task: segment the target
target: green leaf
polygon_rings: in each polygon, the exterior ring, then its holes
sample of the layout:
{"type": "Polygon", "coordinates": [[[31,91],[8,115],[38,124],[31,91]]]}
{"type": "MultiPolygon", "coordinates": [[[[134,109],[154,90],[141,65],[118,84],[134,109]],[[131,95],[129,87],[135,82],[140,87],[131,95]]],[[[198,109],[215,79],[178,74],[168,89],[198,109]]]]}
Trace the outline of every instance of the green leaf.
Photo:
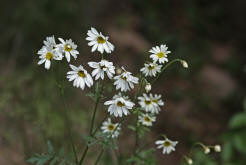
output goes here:
{"type": "Polygon", "coordinates": [[[242,153],[246,154],[246,149],[245,151],[246,147],[246,143],[245,139],[246,141],[245,137],[246,139],[245,133],[243,133],[235,135],[233,141],[234,139],[234,144],[237,150],[242,153]]]}
{"type": "Polygon", "coordinates": [[[224,162],[228,162],[232,157],[233,155],[233,148],[230,142],[228,142],[223,146],[222,159],[224,162]]]}
{"type": "Polygon", "coordinates": [[[229,128],[234,129],[245,127],[246,127],[246,113],[240,113],[235,115],[234,115],[230,121],[229,124],[229,128]]]}
{"type": "Polygon", "coordinates": [[[50,154],[54,154],[55,152],[53,147],[50,141],[47,142],[48,148],[48,153],[50,154]]]}
{"type": "Polygon", "coordinates": [[[128,125],[128,128],[133,131],[136,131],[136,127],[132,125],[128,125]]]}

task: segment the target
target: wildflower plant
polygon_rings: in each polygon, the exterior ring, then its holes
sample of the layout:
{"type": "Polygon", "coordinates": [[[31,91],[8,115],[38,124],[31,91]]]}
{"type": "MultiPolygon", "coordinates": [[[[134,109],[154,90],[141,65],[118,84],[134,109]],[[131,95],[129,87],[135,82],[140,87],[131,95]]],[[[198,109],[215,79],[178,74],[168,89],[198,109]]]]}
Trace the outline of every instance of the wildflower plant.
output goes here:
{"type": "MultiPolygon", "coordinates": [[[[52,63],[57,60],[58,63],[65,58],[66,63],[70,69],[66,71],[66,75],[62,75],[67,78],[67,81],[71,82],[71,86],[75,87],[87,96],[92,97],[95,103],[90,122],[90,128],[86,138],[86,143],[83,151],[73,142],[73,138],[70,131],[70,140],[73,151],[72,157],[65,154],[63,150],[61,154],[56,154],[50,142],[48,144],[49,150],[47,154],[36,154],[27,161],[32,164],[42,165],[47,164],[71,164],[78,165],[87,164],[85,160],[88,154],[90,148],[100,145],[100,150],[94,164],[99,163],[104,153],[109,149],[115,151],[118,149],[117,142],[118,138],[123,134],[123,130],[127,128],[135,132],[135,140],[132,153],[127,153],[123,160],[123,164],[145,164],[147,165],[156,164],[156,160],[150,159],[156,149],[161,149],[163,154],[169,154],[174,153],[179,142],[171,140],[165,135],[160,135],[161,139],[157,136],[152,142],[152,146],[156,144],[156,148],[151,148],[147,149],[148,145],[145,144],[142,138],[158,120],[158,115],[161,111],[164,105],[163,96],[159,94],[151,92],[160,75],[164,72],[167,67],[178,62],[185,68],[189,68],[187,62],[182,59],[169,60],[167,55],[171,53],[166,45],[162,45],[153,47],[149,50],[150,56],[150,61],[146,61],[140,69],[138,74],[130,72],[126,66],[114,66],[114,63],[107,59],[110,54],[114,52],[115,46],[109,41],[109,37],[104,35],[92,27],[87,33],[86,41],[87,40],[92,52],[98,51],[102,59],[97,62],[95,61],[85,62],[89,65],[81,65],[77,66],[72,64],[75,59],[80,58],[77,46],[71,39],[67,40],[58,37],[60,43],[56,43],[54,36],[48,37],[44,40],[42,48],[38,52],[40,60],[38,64],[44,64],[45,69],[50,69],[52,63]],[[100,102],[104,104],[104,112],[106,117],[101,121],[99,125],[95,127],[95,120],[98,110],[98,106],[100,102]],[[104,97],[104,85],[109,82],[110,87],[116,88],[110,97],[104,97]],[[127,124],[129,120],[128,115],[135,119],[134,124],[127,124]],[[85,88],[89,88],[92,92],[88,93],[84,92],[85,88]],[[130,96],[130,92],[135,94],[130,96]],[[92,69],[91,73],[87,70],[92,69]]],[[[220,152],[222,148],[218,145],[212,146],[207,146],[201,143],[195,143],[203,149],[205,154],[209,154],[211,148],[216,152],[220,152]]],[[[64,106],[65,114],[67,119],[63,83],[57,82],[64,106]]],[[[191,155],[184,155],[184,159],[187,164],[192,164],[191,155]]]]}

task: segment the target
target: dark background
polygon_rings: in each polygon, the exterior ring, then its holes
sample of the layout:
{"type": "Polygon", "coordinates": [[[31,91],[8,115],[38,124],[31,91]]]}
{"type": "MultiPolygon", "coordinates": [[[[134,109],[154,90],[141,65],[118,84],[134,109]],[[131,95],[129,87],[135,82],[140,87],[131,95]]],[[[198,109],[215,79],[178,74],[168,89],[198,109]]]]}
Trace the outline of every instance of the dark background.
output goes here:
{"type": "MultiPolygon", "coordinates": [[[[153,92],[162,93],[165,105],[146,141],[155,141],[160,133],[165,133],[172,139],[179,141],[177,151],[168,156],[160,155],[161,151],[156,152],[159,164],[163,163],[174,165],[179,164],[182,156],[188,152],[194,142],[201,141],[207,144],[223,144],[223,154],[212,154],[210,158],[198,152],[194,154],[194,164],[215,165],[219,164],[228,165],[244,165],[246,153],[246,111],[243,107],[245,94],[246,72],[245,57],[246,1],[240,0],[235,1],[219,0],[212,1],[202,0],[191,0],[187,1],[173,0],[89,0],[82,1],[76,0],[44,0],[40,1],[28,0],[16,1],[1,1],[0,46],[0,165],[24,165],[26,160],[35,152],[46,152],[46,141],[50,139],[56,147],[64,146],[69,150],[68,136],[63,116],[61,112],[62,106],[58,90],[54,84],[58,72],[54,69],[46,71],[43,66],[37,66],[38,58],[37,52],[41,47],[46,36],[56,35],[55,37],[71,38],[77,44],[80,54],[77,61],[71,63],[86,65],[89,60],[98,61],[100,57],[95,53],[91,54],[85,38],[87,30],[92,26],[110,37],[110,41],[116,46],[116,50],[108,58],[119,66],[123,65],[133,73],[137,73],[149,55],[148,51],[152,46],[167,44],[172,53],[169,55],[169,59],[181,58],[186,59],[189,64],[189,70],[184,69],[179,65],[173,65],[162,75],[160,80],[153,88],[153,92]]],[[[69,109],[69,117],[73,123],[72,132],[80,152],[82,151],[87,124],[92,114],[92,101],[85,95],[89,90],[82,91],[78,89],[72,88],[72,84],[66,83],[66,99],[69,109]]],[[[130,135],[122,134],[119,140],[120,149],[122,153],[131,151],[134,136],[132,132],[128,131],[130,135]]],[[[110,151],[102,160],[107,164],[112,164],[112,158],[110,151]]],[[[92,152],[87,160],[88,165],[95,156],[92,152]]],[[[105,107],[101,105],[99,113],[105,114],[105,107]]],[[[64,64],[64,69],[68,71],[68,66],[64,64]]],[[[52,64],[51,68],[56,68],[56,64],[52,64]]]]}

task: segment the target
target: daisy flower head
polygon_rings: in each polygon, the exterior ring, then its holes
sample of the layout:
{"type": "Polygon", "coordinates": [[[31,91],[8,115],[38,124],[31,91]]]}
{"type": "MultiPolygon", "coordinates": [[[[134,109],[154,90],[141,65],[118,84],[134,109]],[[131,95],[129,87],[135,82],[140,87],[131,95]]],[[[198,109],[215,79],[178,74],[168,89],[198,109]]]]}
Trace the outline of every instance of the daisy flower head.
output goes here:
{"type": "Polygon", "coordinates": [[[48,69],[46,70],[50,69],[52,59],[53,60],[62,60],[63,57],[59,54],[58,54],[56,50],[51,48],[50,46],[43,46],[38,52],[37,54],[39,55],[40,61],[39,59],[38,65],[40,65],[44,63],[45,65],[45,69],[48,69]]]}
{"type": "Polygon", "coordinates": [[[79,86],[82,90],[86,87],[84,86],[88,86],[90,88],[93,84],[93,80],[91,76],[81,65],[77,67],[73,65],[70,64],[70,69],[71,67],[72,71],[67,72],[67,75],[68,81],[73,81],[73,86],[79,88],[79,86]]]}
{"type": "Polygon", "coordinates": [[[154,76],[155,77],[157,73],[161,72],[162,65],[159,65],[155,63],[148,63],[144,64],[144,67],[139,70],[144,74],[145,74],[145,77],[150,76],[150,77],[154,76]]]}
{"type": "Polygon", "coordinates": [[[115,80],[114,85],[115,85],[117,90],[120,89],[120,90],[125,92],[129,90],[134,88],[134,84],[138,84],[138,80],[140,80],[136,77],[132,76],[132,73],[131,72],[127,72],[124,68],[123,66],[122,69],[123,70],[121,74],[114,77],[115,80]]]}
{"type": "Polygon", "coordinates": [[[119,134],[119,132],[121,128],[119,124],[120,123],[112,123],[110,118],[109,118],[105,121],[104,121],[101,127],[101,129],[103,132],[104,133],[110,134],[108,136],[108,137],[117,138],[119,134]]]}
{"type": "Polygon", "coordinates": [[[122,117],[123,115],[127,116],[130,112],[128,111],[131,110],[135,104],[129,100],[129,98],[125,96],[122,96],[120,92],[119,94],[114,96],[113,99],[105,102],[104,105],[109,105],[108,109],[108,113],[109,111],[110,115],[114,115],[116,117],[122,117]]]}
{"type": "Polygon", "coordinates": [[[138,98],[139,102],[138,102],[141,107],[142,108],[147,112],[156,113],[160,112],[156,109],[156,103],[153,102],[149,96],[145,93],[144,92],[143,96],[139,96],[138,98]]]}
{"type": "Polygon", "coordinates": [[[152,126],[152,123],[156,121],[156,117],[154,116],[152,116],[146,113],[146,114],[139,115],[138,118],[139,122],[143,125],[148,126],[152,126]]]}
{"type": "Polygon", "coordinates": [[[77,49],[77,45],[70,39],[69,40],[65,40],[61,38],[58,38],[61,43],[57,45],[57,46],[59,53],[64,54],[68,62],[70,62],[70,58],[72,58],[69,56],[73,56],[75,60],[77,58],[77,54],[79,54],[79,52],[75,49],[77,49]]]}
{"type": "Polygon", "coordinates": [[[85,39],[90,42],[87,44],[90,46],[92,46],[91,51],[92,52],[96,51],[97,49],[102,55],[104,51],[107,53],[111,53],[114,49],[114,45],[109,42],[108,39],[109,37],[103,35],[100,31],[100,33],[94,28],[92,26],[90,31],[89,29],[87,33],[88,37],[85,39]]]}
{"type": "Polygon", "coordinates": [[[113,79],[112,78],[115,73],[115,66],[114,68],[113,63],[106,60],[102,60],[99,62],[89,62],[88,65],[93,68],[94,68],[93,72],[92,73],[93,78],[95,75],[95,80],[100,79],[98,78],[104,79],[104,72],[106,73],[109,79],[113,79]]]}
{"type": "Polygon", "coordinates": [[[152,48],[149,52],[153,54],[150,55],[150,59],[151,57],[153,61],[155,62],[159,61],[157,62],[162,63],[168,62],[167,54],[171,53],[171,51],[166,50],[169,48],[165,45],[159,45],[161,46],[152,47],[152,48]]]}
{"type": "Polygon", "coordinates": [[[150,95],[150,97],[151,101],[155,103],[157,110],[158,108],[160,112],[160,106],[164,106],[164,103],[161,98],[162,97],[161,93],[160,95],[156,94],[154,96],[151,92],[150,95]]]}
{"type": "Polygon", "coordinates": [[[56,48],[56,44],[54,36],[50,36],[45,38],[47,39],[43,41],[44,45],[49,48],[51,49],[55,49],[56,48]]]}
{"type": "Polygon", "coordinates": [[[154,143],[156,144],[158,149],[164,148],[163,149],[162,153],[165,154],[169,154],[173,151],[175,151],[175,146],[176,146],[178,142],[176,141],[172,141],[167,138],[163,139],[165,140],[158,140],[154,143]]]}

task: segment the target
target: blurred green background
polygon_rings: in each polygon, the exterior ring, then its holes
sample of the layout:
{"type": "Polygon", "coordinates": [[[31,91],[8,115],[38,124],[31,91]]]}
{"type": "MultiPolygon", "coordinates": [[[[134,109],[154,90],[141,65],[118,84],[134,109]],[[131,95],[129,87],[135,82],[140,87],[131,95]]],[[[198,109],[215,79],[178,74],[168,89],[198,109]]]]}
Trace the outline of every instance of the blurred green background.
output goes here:
{"type": "MultiPolygon", "coordinates": [[[[161,76],[161,80],[153,88],[153,92],[162,93],[165,105],[147,139],[150,142],[155,140],[160,133],[165,133],[171,138],[180,142],[175,153],[167,156],[161,155],[161,151],[155,152],[159,164],[179,165],[183,154],[187,153],[194,142],[201,141],[207,144],[222,144],[223,154],[212,154],[212,158],[195,151],[194,164],[199,165],[246,165],[246,105],[245,99],[246,67],[245,47],[246,35],[245,31],[246,1],[240,0],[236,1],[218,0],[213,1],[199,0],[182,1],[178,0],[86,0],[82,1],[78,0],[27,0],[17,1],[2,1],[0,8],[2,14],[0,28],[0,165],[24,165],[26,160],[35,152],[46,152],[46,141],[50,139],[56,147],[65,146],[69,151],[68,133],[63,116],[61,99],[55,84],[57,76],[57,66],[52,64],[50,71],[46,71],[43,66],[37,66],[38,58],[37,52],[41,47],[46,36],[56,35],[54,37],[72,38],[77,45],[80,53],[77,61],[71,63],[86,65],[89,60],[98,61],[99,57],[96,53],[92,55],[85,39],[87,30],[92,26],[109,36],[116,49],[108,58],[119,66],[123,65],[133,73],[137,73],[149,55],[148,50],[154,45],[167,44],[172,52],[168,59],[180,58],[186,59],[189,64],[189,69],[185,70],[179,65],[172,66],[161,76]]],[[[66,83],[66,101],[68,105],[69,117],[73,123],[72,132],[80,153],[83,149],[85,133],[88,132],[88,123],[92,114],[92,101],[85,95],[89,89],[83,91],[73,88],[71,83],[66,83]]],[[[133,143],[134,133],[129,131],[119,138],[120,152],[129,152],[133,143]]],[[[104,156],[104,164],[114,164],[114,158],[110,152],[104,156]]],[[[105,107],[101,104],[97,121],[106,113],[105,107]]],[[[86,161],[89,165],[95,156],[91,151],[86,161]]],[[[64,64],[64,69],[68,71],[68,66],[64,64]]]]}

